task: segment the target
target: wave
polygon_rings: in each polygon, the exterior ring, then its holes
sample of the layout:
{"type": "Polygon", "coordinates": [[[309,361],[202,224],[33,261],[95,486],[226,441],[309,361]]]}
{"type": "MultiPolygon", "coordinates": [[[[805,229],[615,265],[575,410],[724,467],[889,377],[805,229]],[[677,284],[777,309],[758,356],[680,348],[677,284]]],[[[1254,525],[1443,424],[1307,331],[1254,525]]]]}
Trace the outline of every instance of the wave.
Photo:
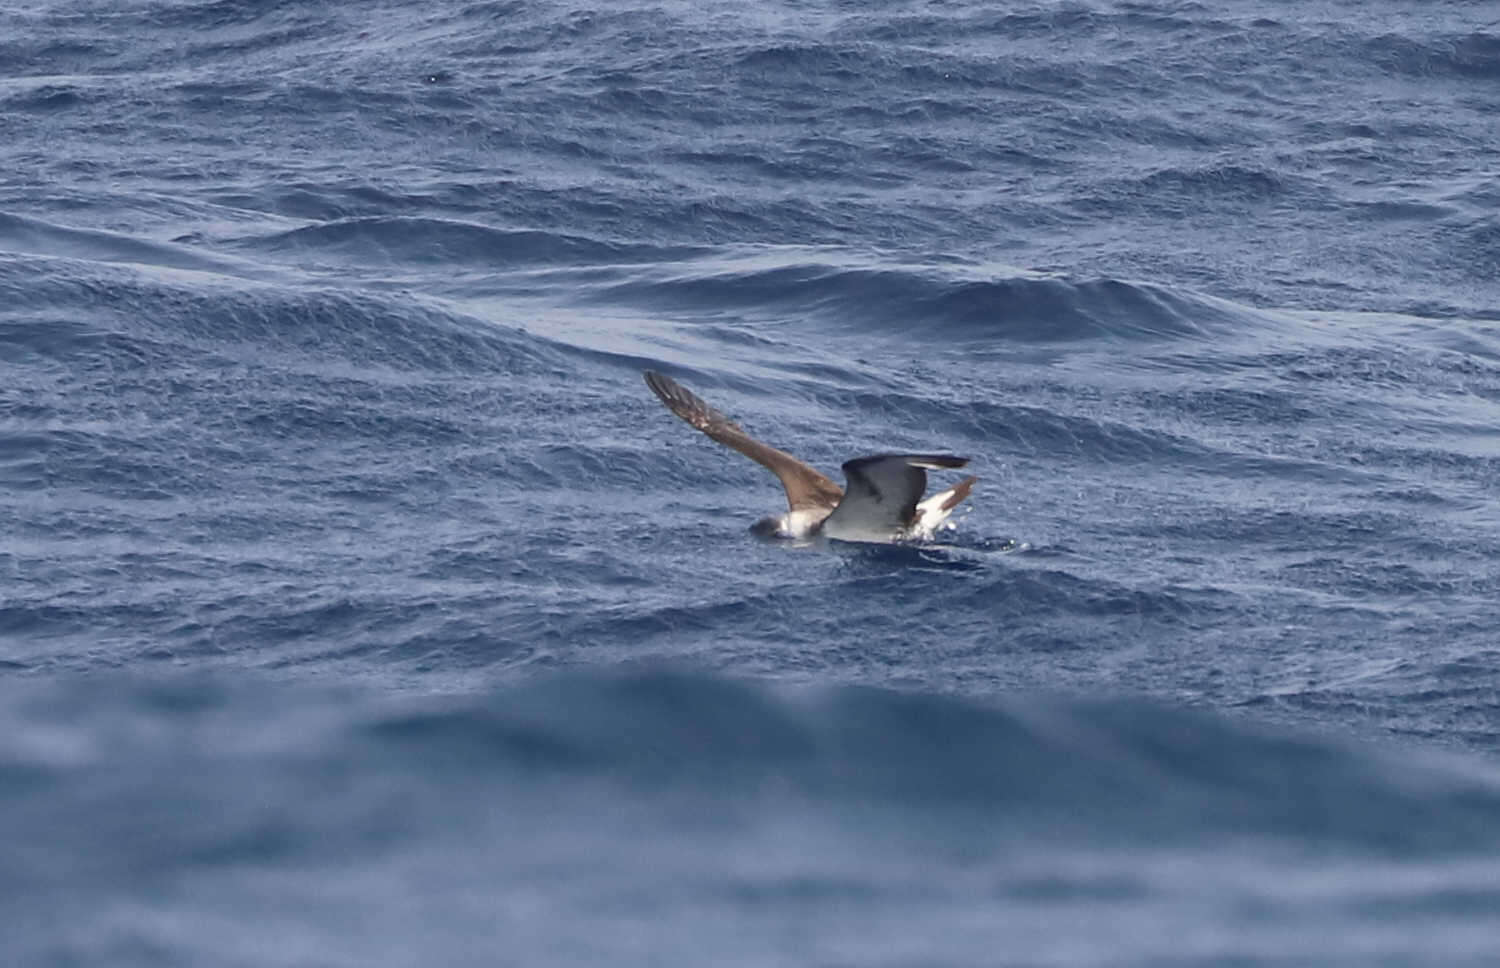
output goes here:
{"type": "Polygon", "coordinates": [[[859,687],[785,694],[751,683],[692,674],[649,672],[615,676],[582,674],[540,682],[472,702],[380,716],[361,729],[377,746],[420,757],[447,756],[551,774],[591,774],[719,791],[782,788],[812,796],[999,811],[1017,820],[1159,835],[1185,830],[1192,836],[1250,832],[1396,848],[1494,846],[1500,813],[1500,787],[1395,764],[1389,755],[1322,738],[1275,733],[1248,722],[1140,701],[1012,697],[996,704],[859,687]]]}
{"type": "Polygon", "coordinates": [[[1386,33],[1363,42],[1363,54],[1381,70],[1394,74],[1423,78],[1443,76],[1485,81],[1500,78],[1500,36],[1484,29],[1464,34],[1449,34],[1426,38],[1416,38],[1386,33]]]}
{"type": "MultiPolygon", "coordinates": [[[[419,273],[440,265],[455,273],[452,294],[460,300],[499,298],[688,318],[708,324],[738,316],[780,324],[789,319],[816,321],[825,331],[863,337],[879,333],[917,338],[940,334],[945,345],[1050,345],[1085,342],[1143,342],[1200,339],[1267,326],[1271,317],[1243,306],[1184,290],[1115,278],[1069,279],[1002,267],[987,268],[956,263],[916,266],[865,259],[831,250],[753,250],[623,243],[537,230],[505,230],[439,218],[352,217],[231,242],[241,255],[206,254],[190,245],[141,240],[120,234],[62,227],[0,214],[0,246],[27,255],[205,273],[258,282],[286,279],[266,261],[338,264],[366,277],[369,289],[311,289],[312,274],[302,273],[287,287],[224,286],[213,281],[130,280],[144,288],[171,288],[200,304],[191,318],[230,314],[234,325],[216,328],[216,335],[294,336],[301,346],[332,334],[357,346],[362,317],[380,317],[373,325],[413,356],[426,355],[426,340],[402,337],[414,328],[424,334],[454,329],[451,309],[385,292],[391,281],[369,280],[383,267],[407,265],[419,273]]],[[[37,291],[69,303],[54,282],[91,273],[56,264],[34,270],[33,292],[19,294],[35,303],[37,291]]],[[[530,343],[550,346],[545,325],[530,343]]],[[[182,318],[180,310],[149,317],[182,318]]],[[[718,335],[745,338],[739,330],[718,335]]]]}
{"type": "Polygon", "coordinates": [[[226,366],[270,363],[269,353],[281,355],[281,363],[302,367],[316,362],[346,369],[351,366],[450,372],[522,372],[557,358],[544,340],[455,311],[437,302],[404,295],[346,289],[265,285],[222,274],[182,277],[153,270],[165,267],[208,271],[211,262],[174,267],[160,256],[174,249],[140,242],[138,250],[106,233],[78,233],[85,240],[101,234],[110,241],[103,252],[63,257],[0,256],[0,293],[7,298],[0,312],[0,340],[14,351],[108,368],[116,374],[142,373],[165,380],[175,366],[189,367],[209,381],[226,366]],[[104,263],[134,261],[139,269],[104,263]]]}
{"type": "Polygon", "coordinates": [[[1098,179],[1069,200],[1069,207],[1075,212],[1092,217],[1116,217],[1128,214],[1147,214],[1176,218],[1199,216],[1207,209],[1227,208],[1234,211],[1295,203],[1305,207],[1329,207],[1328,188],[1313,181],[1263,168],[1234,165],[1213,165],[1200,167],[1166,167],[1139,174],[1098,179]]]}
{"type": "Polygon", "coordinates": [[[1493,849],[1500,844],[1500,787],[1488,773],[1440,761],[1411,762],[1387,751],[1314,735],[1292,735],[1238,719],[1140,701],[1010,697],[991,702],[868,688],[791,689],[682,671],[651,670],[626,673],[579,672],[527,682],[482,695],[383,700],[212,681],[57,680],[43,687],[46,699],[12,681],[0,690],[0,774],[15,781],[7,795],[87,777],[111,763],[152,767],[147,784],[206,747],[241,747],[237,769],[274,773],[283,763],[335,756],[345,777],[407,775],[439,788],[516,788],[517,784],[586,780],[693,796],[774,799],[797,798],[907,809],[975,812],[996,827],[1117,840],[1186,841],[1255,835],[1394,852],[1493,849]],[[265,732],[265,719],[298,725],[265,732]]]}
{"type": "Polygon", "coordinates": [[[247,277],[264,276],[253,265],[242,261],[208,254],[183,245],[145,240],[114,232],[63,226],[40,220],[0,212],[0,254],[5,252],[98,262],[128,264],[247,277]]]}
{"type": "Polygon", "coordinates": [[[1217,328],[1239,328],[1253,323],[1253,311],[1219,300],[1149,284],[1106,278],[1074,280],[1004,269],[989,273],[871,264],[842,264],[819,260],[762,260],[706,260],[685,265],[643,269],[629,277],[600,283],[581,296],[586,302],[629,305],[662,313],[762,313],[779,317],[811,317],[844,325],[858,332],[940,333],[944,340],[1004,341],[1050,343],[1105,339],[1140,341],[1202,337],[1217,328]]]}
{"type": "MultiPolygon", "coordinates": [[[[953,262],[921,267],[866,259],[832,250],[733,249],[627,243],[539,230],[502,229],[453,220],[391,216],[342,218],[264,235],[245,236],[227,243],[237,256],[205,251],[196,245],[143,240],[116,233],[70,228],[0,213],[0,246],[20,254],[216,274],[239,280],[282,281],[288,276],[267,263],[295,258],[300,272],[310,263],[352,267],[367,280],[383,267],[408,265],[417,273],[446,266],[468,280],[453,292],[458,298],[493,293],[556,303],[715,319],[731,314],[819,320],[824,326],[863,335],[875,332],[918,335],[941,331],[945,342],[1050,344],[1097,340],[1149,341],[1194,338],[1265,323],[1254,311],[1226,301],[1146,283],[1107,278],[1065,279],[1000,266],[989,269],[953,262]]],[[[290,288],[259,291],[265,303],[337,303],[339,308],[319,316],[350,322],[395,299],[378,292],[390,282],[368,281],[374,292],[339,288],[308,297],[311,274],[303,272],[290,288]]],[[[260,310],[232,304],[261,301],[211,285],[220,311],[238,312],[243,329],[259,329],[260,310]]],[[[36,273],[51,292],[50,280],[79,274],[59,265],[36,273]]],[[[321,325],[295,328],[303,340],[323,332],[321,325]]],[[[406,305],[399,314],[432,316],[430,303],[416,314],[406,305]]],[[[305,305],[285,312],[294,318],[310,311],[305,305]]],[[[403,322],[386,329],[392,337],[407,327],[403,322]]],[[[197,316],[213,314],[206,301],[197,316]]]]}
{"type": "Polygon", "coordinates": [[[261,237],[240,240],[238,246],[263,253],[308,252],[324,257],[331,255],[363,265],[416,264],[476,265],[500,270],[514,266],[639,263],[689,258],[701,251],[691,247],[606,242],[582,236],[538,230],[509,230],[445,219],[387,216],[344,218],[261,237]]]}

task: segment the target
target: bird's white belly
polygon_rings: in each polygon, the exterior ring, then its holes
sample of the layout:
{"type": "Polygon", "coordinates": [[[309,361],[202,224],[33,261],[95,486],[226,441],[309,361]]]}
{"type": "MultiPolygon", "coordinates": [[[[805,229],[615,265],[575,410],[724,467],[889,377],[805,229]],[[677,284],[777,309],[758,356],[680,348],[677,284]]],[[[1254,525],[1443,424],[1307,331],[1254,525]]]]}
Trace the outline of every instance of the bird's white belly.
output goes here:
{"type": "Polygon", "coordinates": [[[785,537],[796,538],[805,538],[813,535],[829,513],[828,509],[799,509],[788,512],[782,519],[781,532],[785,537]]]}

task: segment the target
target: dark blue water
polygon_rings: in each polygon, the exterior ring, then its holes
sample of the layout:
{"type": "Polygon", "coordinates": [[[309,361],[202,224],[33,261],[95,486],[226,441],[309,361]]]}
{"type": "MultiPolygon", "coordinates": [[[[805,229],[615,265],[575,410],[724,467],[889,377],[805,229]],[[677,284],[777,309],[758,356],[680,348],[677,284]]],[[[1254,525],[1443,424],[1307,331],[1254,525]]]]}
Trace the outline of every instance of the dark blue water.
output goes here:
{"type": "Polygon", "coordinates": [[[0,913],[7,963],[24,966],[811,965],[1493,965],[1500,951],[1500,15],[1490,2],[682,4],[78,1],[0,6],[0,913]],[[903,449],[970,454],[981,481],[958,529],[933,546],[792,548],[756,541],[745,529],[782,502],[773,477],[673,418],[640,381],[643,368],[668,371],[757,434],[831,472],[849,456],[903,449]]]}

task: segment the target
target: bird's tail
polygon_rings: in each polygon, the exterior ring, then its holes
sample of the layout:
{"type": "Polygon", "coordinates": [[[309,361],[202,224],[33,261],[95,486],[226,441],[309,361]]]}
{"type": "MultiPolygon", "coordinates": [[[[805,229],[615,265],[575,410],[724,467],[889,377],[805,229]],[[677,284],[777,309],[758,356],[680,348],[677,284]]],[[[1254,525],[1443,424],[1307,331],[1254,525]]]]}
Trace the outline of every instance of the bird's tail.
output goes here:
{"type": "Polygon", "coordinates": [[[974,485],[978,480],[978,476],[970,476],[948,489],[934,494],[916,505],[917,514],[912,530],[927,536],[933,535],[952,513],[969,495],[974,485]]]}

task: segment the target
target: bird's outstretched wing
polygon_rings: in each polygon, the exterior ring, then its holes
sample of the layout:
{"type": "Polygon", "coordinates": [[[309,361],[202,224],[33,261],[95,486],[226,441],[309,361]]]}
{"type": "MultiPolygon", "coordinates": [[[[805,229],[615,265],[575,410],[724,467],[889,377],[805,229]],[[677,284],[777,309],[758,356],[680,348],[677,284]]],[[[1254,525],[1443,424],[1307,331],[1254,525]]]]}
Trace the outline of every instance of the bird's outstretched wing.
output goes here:
{"type": "Polygon", "coordinates": [[[653,371],[646,371],[643,378],[650,388],[673,413],[712,439],[741,453],[772,471],[782,482],[791,510],[833,507],[843,496],[843,490],[826,476],[801,460],[751,437],[740,427],[689,390],[666,375],[653,371]]]}
{"type": "MultiPolygon", "coordinates": [[[[849,483],[845,495],[823,524],[823,533],[838,540],[887,541],[906,534],[919,520],[918,508],[927,487],[926,469],[953,469],[967,466],[968,458],[945,455],[883,454],[853,459],[841,465],[849,483]]],[[[962,500],[972,485],[972,479],[961,485],[962,495],[955,492],[953,505],[962,500]]]]}

